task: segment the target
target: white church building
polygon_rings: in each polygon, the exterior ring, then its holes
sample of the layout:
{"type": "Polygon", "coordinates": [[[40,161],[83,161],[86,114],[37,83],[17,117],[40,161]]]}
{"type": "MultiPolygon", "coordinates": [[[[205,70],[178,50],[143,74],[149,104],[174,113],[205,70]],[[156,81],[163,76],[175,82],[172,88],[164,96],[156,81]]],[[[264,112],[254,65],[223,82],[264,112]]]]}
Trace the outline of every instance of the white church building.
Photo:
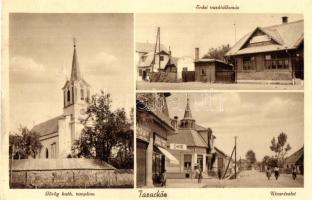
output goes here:
{"type": "Polygon", "coordinates": [[[42,143],[43,147],[40,152],[36,157],[41,159],[48,158],[46,159],[55,158],[65,158],[72,153],[71,148],[75,140],[79,138],[83,126],[80,121],[85,118],[85,114],[88,104],[90,100],[90,86],[83,78],[80,72],[77,53],[75,42],[74,44],[74,48],[70,80],[67,80],[65,84],[62,89],[63,91],[63,113],[56,117],[36,125],[32,129],[32,131],[37,132],[40,136],[40,142],[42,143]]]}

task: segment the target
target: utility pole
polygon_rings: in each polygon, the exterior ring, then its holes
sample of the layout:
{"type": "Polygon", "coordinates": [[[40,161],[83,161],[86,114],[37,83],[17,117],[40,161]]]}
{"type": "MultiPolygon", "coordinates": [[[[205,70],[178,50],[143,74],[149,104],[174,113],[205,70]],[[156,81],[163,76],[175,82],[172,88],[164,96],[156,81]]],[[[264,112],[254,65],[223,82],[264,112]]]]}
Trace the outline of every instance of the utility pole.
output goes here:
{"type": "Polygon", "coordinates": [[[12,179],[13,175],[12,170],[13,166],[13,162],[14,156],[13,158],[14,154],[14,150],[15,152],[14,145],[14,141],[15,137],[13,135],[12,139],[13,138],[12,148],[11,157],[10,163],[11,161],[10,169],[10,173],[11,171],[10,176],[9,184],[11,185],[12,183],[12,179]]]}
{"type": "MultiPolygon", "coordinates": [[[[235,79],[235,83],[237,83],[237,65],[235,57],[234,60],[234,65],[235,79]]],[[[234,28],[235,42],[236,44],[236,25],[234,22],[234,28]]]]}
{"type": "Polygon", "coordinates": [[[157,27],[156,42],[155,41],[154,55],[153,60],[151,66],[152,64],[152,68],[151,72],[155,71],[154,70],[155,60],[157,49],[157,45],[158,39],[159,35],[158,37],[159,33],[160,27],[157,27]]]}
{"type": "Polygon", "coordinates": [[[237,170],[236,172],[237,163],[236,165],[237,159],[236,161],[237,151],[237,138],[235,135],[235,152],[234,157],[235,161],[234,165],[235,163],[234,173],[235,171],[235,180],[237,176],[237,170]]]}
{"type": "Polygon", "coordinates": [[[158,45],[159,45],[158,48],[159,46],[158,50],[159,64],[159,69],[160,71],[161,64],[161,60],[160,47],[160,27],[158,27],[158,38],[159,36],[158,40],[159,42],[158,45]]]}
{"type": "Polygon", "coordinates": [[[235,40],[235,44],[236,42],[236,24],[234,22],[234,30],[235,40]]]}

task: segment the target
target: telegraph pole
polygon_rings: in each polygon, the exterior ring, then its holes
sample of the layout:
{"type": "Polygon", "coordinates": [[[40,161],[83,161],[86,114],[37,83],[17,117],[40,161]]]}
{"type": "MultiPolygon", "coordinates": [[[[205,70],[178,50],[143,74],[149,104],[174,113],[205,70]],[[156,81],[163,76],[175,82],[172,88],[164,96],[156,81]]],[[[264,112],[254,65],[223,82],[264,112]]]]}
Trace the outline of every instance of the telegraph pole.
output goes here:
{"type": "Polygon", "coordinates": [[[236,24],[234,22],[234,30],[235,40],[235,44],[236,42],[236,24]]]}
{"type": "Polygon", "coordinates": [[[158,46],[158,50],[159,54],[158,52],[159,56],[158,54],[159,62],[159,71],[161,67],[161,61],[160,56],[161,58],[160,50],[161,52],[160,47],[160,27],[158,27],[158,42],[159,40],[158,46]]]}
{"type": "Polygon", "coordinates": [[[235,152],[234,156],[235,162],[234,161],[235,166],[234,170],[235,174],[235,180],[237,176],[237,170],[236,172],[237,163],[236,165],[237,159],[236,161],[237,151],[237,136],[235,136],[235,152]]]}

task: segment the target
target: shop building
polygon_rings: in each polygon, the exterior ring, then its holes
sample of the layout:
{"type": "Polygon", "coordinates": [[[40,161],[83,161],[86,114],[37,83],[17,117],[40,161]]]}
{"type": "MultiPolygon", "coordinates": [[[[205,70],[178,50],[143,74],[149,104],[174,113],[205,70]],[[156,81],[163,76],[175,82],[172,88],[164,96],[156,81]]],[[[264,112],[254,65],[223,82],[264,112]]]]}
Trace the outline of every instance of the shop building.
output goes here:
{"type": "Polygon", "coordinates": [[[175,128],[170,121],[166,99],[171,93],[141,93],[137,94],[136,107],[137,111],[136,118],[136,143],[137,149],[136,153],[137,167],[137,187],[153,187],[158,185],[160,176],[165,169],[165,163],[168,162],[179,164],[178,160],[167,150],[167,140],[168,136],[176,134],[175,128]]]}
{"type": "Polygon", "coordinates": [[[171,135],[168,136],[168,147],[170,152],[179,162],[179,164],[174,163],[169,161],[165,162],[168,174],[168,178],[195,178],[195,169],[200,168],[203,172],[204,177],[210,176],[216,176],[218,169],[224,172],[230,159],[227,155],[217,148],[214,147],[214,141],[216,138],[210,128],[206,128],[202,126],[197,124],[195,119],[192,116],[190,105],[188,97],[185,111],[184,116],[179,122],[178,117],[174,117],[171,124],[176,125],[177,129],[177,134],[171,135]]]}

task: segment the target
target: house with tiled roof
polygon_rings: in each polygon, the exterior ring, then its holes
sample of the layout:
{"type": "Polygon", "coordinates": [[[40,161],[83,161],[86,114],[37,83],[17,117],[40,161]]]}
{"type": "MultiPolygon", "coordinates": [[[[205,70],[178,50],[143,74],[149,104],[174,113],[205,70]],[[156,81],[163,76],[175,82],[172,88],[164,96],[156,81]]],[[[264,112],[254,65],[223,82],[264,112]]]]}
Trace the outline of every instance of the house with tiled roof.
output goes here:
{"type": "Polygon", "coordinates": [[[168,51],[163,44],[158,45],[156,48],[156,44],[150,43],[136,43],[137,65],[137,80],[149,80],[150,78],[150,73],[153,72],[168,72],[176,73],[177,71],[177,64],[178,58],[172,56],[171,53],[170,46],[168,51]]]}
{"type": "Polygon", "coordinates": [[[216,138],[210,128],[206,128],[196,123],[196,120],[192,116],[191,108],[190,107],[189,98],[187,98],[187,102],[183,118],[179,122],[177,116],[172,119],[172,124],[177,127],[177,134],[171,135],[168,136],[168,145],[170,153],[175,156],[179,163],[180,164],[171,163],[166,161],[166,169],[168,173],[168,177],[173,178],[189,178],[194,177],[194,172],[196,168],[200,168],[205,176],[213,174],[216,175],[217,170],[220,168],[225,169],[228,161],[229,157],[220,150],[214,147],[214,141],[216,138]]]}
{"type": "Polygon", "coordinates": [[[40,136],[40,141],[43,146],[38,156],[37,154],[35,158],[44,158],[51,159],[49,158],[57,159],[66,158],[72,153],[71,150],[74,141],[80,137],[81,131],[83,129],[83,125],[81,124],[81,120],[85,118],[85,114],[90,98],[90,86],[84,79],[81,74],[78,61],[78,57],[76,48],[76,44],[74,44],[74,49],[71,70],[71,75],[69,80],[67,80],[63,88],[63,113],[58,116],[41,123],[37,124],[33,127],[31,131],[38,133],[40,136]]]}
{"type": "Polygon", "coordinates": [[[295,167],[297,170],[298,174],[303,174],[304,172],[304,147],[302,147],[291,155],[285,158],[284,164],[283,166],[285,170],[285,171],[290,173],[292,168],[295,167]]]}
{"type": "Polygon", "coordinates": [[[258,82],[267,81],[288,83],[295,79],[303,79],[304,69],[304,56],[303,52],[304,46],[304,24],[303,20],[288,22],[288,17],[283,17],[281,24],[265,27],[257,27],[245,35],[227,52],[226,56],[229,61],[235,65],[236,77],[237,82],[246,82],[251,81],[258,82]]]}

